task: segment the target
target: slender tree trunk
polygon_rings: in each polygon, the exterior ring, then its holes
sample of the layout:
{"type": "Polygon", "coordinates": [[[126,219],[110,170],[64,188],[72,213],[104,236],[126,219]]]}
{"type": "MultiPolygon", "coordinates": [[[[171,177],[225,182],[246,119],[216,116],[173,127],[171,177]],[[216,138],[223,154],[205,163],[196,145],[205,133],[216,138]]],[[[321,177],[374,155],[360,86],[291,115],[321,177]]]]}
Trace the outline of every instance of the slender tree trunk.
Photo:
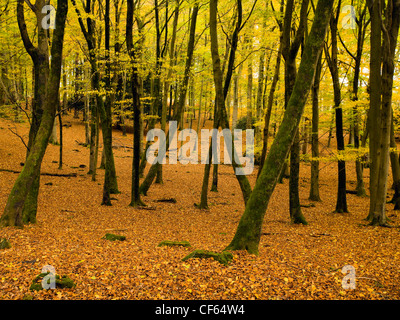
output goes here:
{"type": "MultiPolygon", "coordinates": [[[[253,63],[251,55],[248,57],[247,66],[247,119],[246,128],[248,129],[252,129],[253,127],[253,74],[253,63]]],[[[249,36],[247,40],[248,45],[248,49],[250,52],[253,48],[252,38],[249,36]]]]}
{"type": "Polygon", "coordinates": [[[234,90],[234,96],[232,114],[232,129],[235,129],[236,127],[238,117],[239,97],[239,80],[242,68],[242,63],[239,67],[238,71],[235,74],[233,83],[234,87],[233,92],[234,90]]]}
{"type": "MultiPolygon", "coordinates": [[[[328,52],[328,49],[324,50],[327,56],[328,65],[331,73],[333,83],[334,95],[335,120],[336,130],[337,149],[339,153],[343,152],[345,148],[345,145],[343,133],[343,113],[341,105],[342,100],[341,95],[341,91],[338,68],[338,50],[337,39],[338,25],[340,10],[341,0],[339,1],[336,12],[330,19],[330,25],[332,41],[331,46],[331,56],[328,52]]],[[[338,186],[336,207],[335,212],[340,213],[348,213],[346,194],[346,165],[344,160],[338,160],[338,186]]]]}
{"type": "MultiPolygon", "coordinates": [[[[283,32],[283,51],[282,53],[285,60],[285,109],[287,105],[293,90],[297,72],[296,58],[301,45],[304,40],[305,32],[305,28],[307,23],[308,1],[303,1],[302,3],[300,15],[300,23],[293,40],[291,40],[290,32],[292,24],[292,14],[295,8],[294,0],[289,0],[287,3],[284,21],[283,32]]],[[[300,143],[299,134],[298,130],[295,134],[290,155],[289,196],[290,213],[291,221],[294,223],[300,223],[307,224],[306,220],[301,211],[299,192],[299,184],[300,156],[300,143]]]]}
{"type": "Polygon", "coordinates": [[[312,88],[312,122],[311,145],[312,156],[311,167],[311,182],[310,189],[309,200],[316,201],[321,201],[319,193],[319,159],[318,161],[319,153],[319,98],[320,80],[322,68],[321,57],[318,63],[314,80],[312,88]]]}
{"type": "Polygon", "coordinates": [[[133,100],[133,112],[134,116],[133,123],[134,128],[133,149],[132,173],[131,201],[130,206],[136,207],[145,205],[141,199],[140,192],[140,175],[139,171],[141,150],[141,133],[142,129],[141,120],[141,113],[142,111],[140,99],[140,84],[137,66],[138,51],[140,51],[140,47],[138,48],[134,47],[132,29],[133,29],[134,9],[134,4],[133,0],[128,0],[127,3],[126,36],[126,40],[128,52],[131,58],[132,68],[131,81],[131,85],[133,100]]]}

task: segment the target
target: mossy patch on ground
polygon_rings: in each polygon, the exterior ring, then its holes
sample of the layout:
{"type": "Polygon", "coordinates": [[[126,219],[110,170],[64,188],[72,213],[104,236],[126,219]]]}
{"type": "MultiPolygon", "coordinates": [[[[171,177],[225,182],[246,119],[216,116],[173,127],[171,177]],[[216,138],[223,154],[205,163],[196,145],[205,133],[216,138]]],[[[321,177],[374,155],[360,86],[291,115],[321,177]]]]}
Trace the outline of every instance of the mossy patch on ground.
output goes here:
{"type": "Polygon", "coordinates": [[[211,251],[201,250],[196,250],[191,253],[182,259],[182,261],[185,261],[191,258],[212,258],[220,263],[224,265],[228,265],[228,264],[233,258],[233,254],[227,251],[224,251],[220,253],[211,251]]]}
{"type": "Polygon", "coordinates": [[[117,235],[109,233],[108,233],[102,238],[104,239],[112,241],[119,240],[117,241],[122,241],[126,240],[126,237],[125,236],[117,235]]]}
{"type": "MultiPolygon", "coordinates": [[[[68,276],[64,275],[60,277],[59,275],[55,275],[55,280],[56,288],[60,289],[67,288],[74,288],[76,285],[73,280],[68,277],[68,276]]],[[[42,281],[45,276],[49,275],[49,272],[45,273],[41,273],[33,279],[32,283],[30,287],[30,290],[37,290],[35,291],[43,290],[42,281]]],[[[50,277],[48,280],[48,284],[50,284],[50,277]]]]}
{"type": "Polygon", "coordinates": [[[1,238],[0,241],[0,249],[6,249],[11,248],[11,245],[9,241],[5,238],[1,238]]]}
{"type": "Polygon", "coordinates": [[[190,243],[187,241],[178,241],[164,240],[158,244],[158,247],[165,246],[176,246],[191,247],[190,243]]]}

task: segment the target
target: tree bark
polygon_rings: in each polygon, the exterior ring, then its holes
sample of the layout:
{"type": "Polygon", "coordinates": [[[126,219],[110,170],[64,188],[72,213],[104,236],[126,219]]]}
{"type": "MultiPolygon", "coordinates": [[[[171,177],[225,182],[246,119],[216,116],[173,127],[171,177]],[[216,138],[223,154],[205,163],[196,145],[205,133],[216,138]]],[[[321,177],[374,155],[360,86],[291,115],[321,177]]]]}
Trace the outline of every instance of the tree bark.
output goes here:
{"type": "Polygon", "coordinates": [[[322,63],[321,58],[318,63],[314,80],[312,88],[312,122],[311,145],[312,156],[311,167],[311,180],[310,189],[309,200],[316,201],[321,201],[319,193],[319,160],[316,159],[319,157],[319,98],[320,80],[322,68],[322,63]]]}
{"type": "Polygon", "coordinates": [[[394,61],[400,22],[400,0],[390,0],[385,9],[385,18],[383,24],[382,9],[382,0],[368,1],[371,17],[371,56],[370,77],[371,81],[370,116],[375,121],[369,121],[370,128],[371,184],[370,210],[367,219],[370,220],[371,225],[388,226],[385,207],[386,203],[387,185],[389,166],[389,157],[390,137],[392,113],[392,95],[393,81],[395,66],[394,61]]]}
{"type": "Polygon", "coordinates": [[[36,221],[36,210],[34,217],[23,211],[26,200],[30,189],[34,187],[40,175],[40,168],[49,140],[51,133],[59,99],[59,87],[61,76],[62,53],[63,47],[65,21],[68,9],[68,0],[58,0],[57,4],[56,25],[58,27],[54,30],[52,42],[51,53],[52,58],[48,84],[42,118],[34,141],[33,142],[24,166],[15,183],[8,198],[6,206],[0,221],[0,226],[22,226],[27,223],[36,221]]]}

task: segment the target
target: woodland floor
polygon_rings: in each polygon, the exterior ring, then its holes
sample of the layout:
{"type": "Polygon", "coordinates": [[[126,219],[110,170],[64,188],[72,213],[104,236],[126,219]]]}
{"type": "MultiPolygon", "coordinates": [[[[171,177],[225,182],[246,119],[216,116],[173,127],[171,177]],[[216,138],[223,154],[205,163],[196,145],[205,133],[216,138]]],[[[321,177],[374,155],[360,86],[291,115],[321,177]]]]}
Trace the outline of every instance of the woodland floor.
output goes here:
{"type": "MultiPolygon", "coordinates": [[[[155,210],[134,209],[129,207],[130,197],[132,150],[121,146],[132,146],[132,136],[123,137],[119,131],[114,131],[115,158],[120,194],[114,196],[113,207],[100,206],[104,171],[99,169],[96,183],[86,174],[89,155],[89,149],[76,143],[85,141],[82,121],[67,117],[72,127],[64,128],[64,169],[58,170],[58,146],[49,145],[42,168],[42,172],[79,174],[72,178],[42,176],[37,223],[20,229],[11,227],[0,229],[0,238],[10,239],[11,249],[0,250],[0,299],[22,299],[28,295],[36,299],[303,299],[400,299],[400,247],[400,214],[390,203],[386,208],[393,228],[370,227],[364,219],[368,213],[369,199],[347,194],[349,214],[335,214],[337,165],[322,163],[320,167],[320,190],[322,201],[315,203],[315,207],[304,207],[303,212],[310,225],[291,225],[288,210],[288,180],[277,186],[270,202],[263,226],[259,257],[242,252],[234,252],[234,260],[226,267],[211,259],[192,259],[182,262],[182,258],[195,249],[221,251],[228,245],[234,234],[244,208],[241,192],[230,166],[220,165],[219,193],[209,192],[210,210],[199,210],[193,206],[199,201],[204,165],[164,165],[164,185],[153,185],[143,200],[155,210]],[[43,290],[38,292],[29,290],[30,283],[45,265],[53,265],[59,275],[67,275],[77,283],[74,289],[43,290]],[[343,277],[341,267],[352,264],[356,270],[356,290],[344,290],[341,285],[343,277]],[[188,240],[193,247],[156,247],[163,240],[188,240]],[[126,241],[109,241],[101,238],[108,232],[125,235],[126,241]],[[177,203],[162,203],[155,200],[174,197],[177,203]]],[[[21,170],[25,155],[25,147],[9,127],[27,140],[28,123],[15,124],[9,120],[0,119],[0,168],[21,170]]],[[[7,198],[17,175],[9,172],[0,172],[0,213],[4,210],[7,198]]],[[[303,205],[308,205],[310,166],[302,162],[300,183],[301,201],[303,205]]],[[[353,163],[347,163],[347,189],[354,190],[356,179],[353,163]]],[[[254,186],[256,169],[249,178],[254,186]]],[[[365,181],[368,186],[368,170],[365,170],[365,181]]]]}

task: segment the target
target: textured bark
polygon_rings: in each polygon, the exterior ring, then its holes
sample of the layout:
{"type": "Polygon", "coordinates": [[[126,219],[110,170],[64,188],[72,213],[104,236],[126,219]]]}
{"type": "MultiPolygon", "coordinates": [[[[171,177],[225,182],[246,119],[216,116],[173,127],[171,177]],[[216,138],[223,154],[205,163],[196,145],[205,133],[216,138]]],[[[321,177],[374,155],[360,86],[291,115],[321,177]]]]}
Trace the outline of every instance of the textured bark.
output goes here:
{"type": "MultiPolygon", "coordinates": [[[[32,119],[29,134],[29,138],[27,146],[27,152],[26,157],[28,156],[31,149],[40,125],[42,117],[44,105],[46,100],[46,91],[49,75],[49,67],[48,40],[46,31],[42,27],[41,22],[45,15],[40,10],[36,10],[35,14],[36,16],[38,34],[37,37],[37,46],[35,47],[30,40],[28,34],[25,22],[24,11],[24,2],[20,0],[17,3],[17,19],[20,32],[23,43],[26,50],[32,59],[34,67],[34,95],[32,103],[32,119]]],[[[30,218],[25,220],[32,222],[36,222],[37,203],[40,181],[38,176],[32,187],[28,192],[23,209],[23,215],[30,218]]],[[[38,0],[36,6],[42,8],[45,4],[45,0],[38,0]]]]}
{"type": "MultiPolygon", "coordinates": [[[[27,212],[23,212],[26,200],[31,201],[33,198],[28,197],[29,191],[33,188],[39,187],[38,183],[40,174],[40,168],[50,137],[55,117],[59,96],[59,87],[61,76],[62,53],[63,47],[65,21],[68,9],[68,0],[58,0],[56,19],[56,23],[57,27],[53,34],[51,53],[52,58],[48,84],[42,118],[34,141],[33,142],[24,166],[15,183],[8,198],[4,212],[0,219],[0,226],[22,226],[26,223],[35,221],[36,216],[36,212],[31,216],[32,211],[27,212]]],[[[33,201],[38,202],[36,197],[33,201]]]]}
{"type": "Polygon", "coordinates": [[[372,119],[380,121],[370,121],[370,131],[371,179],[370,211],[368,217],[372,225],[388,226],[385,207],[386,203],[387,185],[389,166],[389,155],[390,137],[392,114],[392,95],[393,81],[395,66],[394,61],[400,22],[400,0],[394,0],[388,1],[385,11],[384,25],[382,27],[382,21],[381,12],[383,3],[379,0],[375,0],[374,2],[368,1],[371,17],[371,61],[370,72],[371,84],[370,115],[372,119]],[[381,56],[382,58],[382,74],[380,66],[381,56]],[[372,61],[376,59],[379,61],[372,61]],[[376,134],[375,138],[372,137],[376,134]]]}

